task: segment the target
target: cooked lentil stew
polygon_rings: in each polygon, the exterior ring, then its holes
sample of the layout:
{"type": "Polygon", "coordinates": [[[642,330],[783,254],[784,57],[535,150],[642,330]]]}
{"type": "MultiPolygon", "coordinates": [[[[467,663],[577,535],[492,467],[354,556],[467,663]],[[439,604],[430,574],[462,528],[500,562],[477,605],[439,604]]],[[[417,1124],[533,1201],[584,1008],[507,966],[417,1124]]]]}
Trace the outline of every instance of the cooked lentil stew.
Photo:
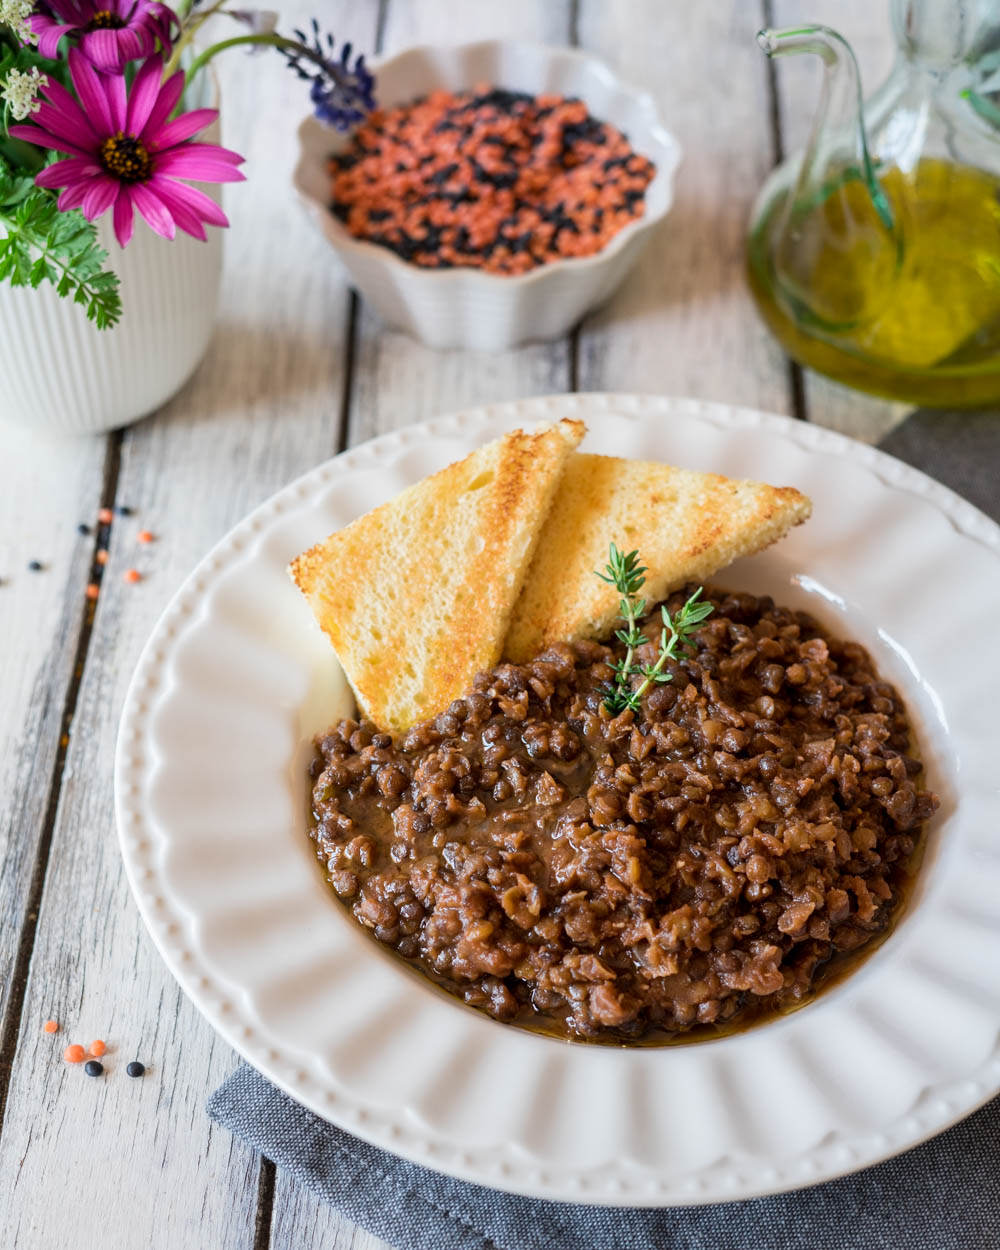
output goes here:
{"type": "MultiPolygon", "coordinates": [[[[556,644],[525,665],[504,664],[478,675],[469,694],[395,741],[369,723],[346,719],[318,738],[313,765],[313,837],[334,889],[363,926],[447,990],[498,1018],[571,1038],[619,1042],[668,1041],[692,1029],[708,1035],[794,1007],[892,924],[912,873],[923,826],[939,803],[920,783],[921,770],[904,704],[860,644],[833,639],[808,615],[747,594],[709,591],[715,611],[697,633],[694,653],[669,665],[673,680],[646,695],[642,714],[608,715],[600,693],[621,645],[556,644]]],[[[694,588],[689,586],[667,600],[675,612],[694,588]]],[[[652,641],[637,656],[648,663],[656,653],[652,641]]]]}

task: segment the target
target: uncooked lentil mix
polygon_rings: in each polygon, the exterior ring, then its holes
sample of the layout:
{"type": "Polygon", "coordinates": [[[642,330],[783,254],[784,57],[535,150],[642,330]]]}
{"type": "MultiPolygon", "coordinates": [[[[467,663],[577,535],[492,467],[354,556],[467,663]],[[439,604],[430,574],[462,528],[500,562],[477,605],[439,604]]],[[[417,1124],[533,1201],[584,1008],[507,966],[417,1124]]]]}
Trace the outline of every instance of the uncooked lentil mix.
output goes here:
{"type": "MultiPolygon", "coordinates": [[[[319,738],[312,767],[315,844],[333,887],[363,926],[454,994],[501,1019],[580,1039],[663,1042],[698,1025],[708,1035],[799,1004],[829,974],[891,925],[914,867],[923,824],[937,807],[937,797],[920,786],[920,768],[903,702],[858,643],[833,639],[810,617],[748,594],[708,592],[716,611],[697,632],[693,655],[668,664],[673,679],[646,694],[641,714],[608,715],[600,690],[622,645],[556,644],[525,665],[504,664],[478,675],[469,694],[396,740],[368,723],[345,719],[319,738]]],[[[639,649],[639,662],[652,662],[657,649],[652,641],[639,649]]],[[[675,613],[693,587],[667,600],[675,613]]]]}
{"type": "Polygon", "coordinates": [[[581,100],[551,95],[537,96],[483,86],[475,91],[455,94],[441,89],[413,102],[373,113],[355,132],[349,150],[331,158],[332,209],[353,236],[390,248],[405,260],[428,268],[473,267],[500,274],[520,274],[552,260],[591,255],[601,250],[624,227],[643,214],[646,189],[655,172],[654,164],[631,149],[626,137],[614,127],[591,117],[581,100]]]}

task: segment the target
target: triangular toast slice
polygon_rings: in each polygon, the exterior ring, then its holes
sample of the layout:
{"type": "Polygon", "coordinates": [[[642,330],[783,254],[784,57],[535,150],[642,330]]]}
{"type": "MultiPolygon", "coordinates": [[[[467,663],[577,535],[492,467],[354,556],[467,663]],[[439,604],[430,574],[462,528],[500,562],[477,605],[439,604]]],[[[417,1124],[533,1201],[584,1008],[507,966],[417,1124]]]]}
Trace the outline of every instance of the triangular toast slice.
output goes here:
{"type": "Polygon", "coordinates": [[[703,581],[734,560],[770,545],[811,514],[811,500],[793,488],[781,488],[678,468],[669,465],[578,453],[571,458],[548,516],[503,648],[503,656],[516,662],[528,660],[552,641],[603,638],[613,632],[621,596],[594,574],[607,563],[609,544],[613,541],[624,552],[637,548],[648,571],[642,593],[650,606],[684,583],[703,581]]]}
{"type": "Polygon", "coordinates": [[[466,691],[477,671],[495,666],[544,521],[569,458],[585,432],[583,422],[566,420],[531,432],[515,430],[406,490],[298,557],[289,569],[331,642],[366,716],[383,729],[397,732],[439,712],[466,691]]]}

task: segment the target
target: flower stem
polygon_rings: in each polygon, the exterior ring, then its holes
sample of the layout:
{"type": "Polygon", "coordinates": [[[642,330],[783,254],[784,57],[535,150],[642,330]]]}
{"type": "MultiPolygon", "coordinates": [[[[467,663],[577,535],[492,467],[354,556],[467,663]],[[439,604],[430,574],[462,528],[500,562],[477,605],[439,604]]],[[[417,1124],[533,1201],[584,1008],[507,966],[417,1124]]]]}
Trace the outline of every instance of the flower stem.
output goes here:
{"type": "MultiPolygon", "coordinates": [[[[227,0],[216,0],[209,7],[202,12],[194,16],[189,25],[183,25],[181,35],[174,46],[173,51],[164,68],[164,79],[168,77],[178,69],[183,52],[189,45],[204,23],[223,8],[227,0]]],[[[190,83],[190,73],[187,79],[190,83]]]]}
{"type": "Polygon", "coordinates": [[[189,85],[195,74],[207,64],[217,54],[232,47],[244,45],[270,46],[296,52],[299,56],[311,61],[328,73],[331,67],[320,53],[316,52],[298,40],[289,39],[274,32],[264,32],[233,37],[210,46],[195,58],[187,72],[187,81],[189,85]]]}
{"type": "Polygon", "coordinates": [[[187,71],[187,81],[189,85],[193,78],[214,56],[232,47],[246,45],[268,45],[280,48],[302,50],[302,45],[297,42],[272,33],[261,33],[236,36],[212,45],[199,54],[192,62],[187,71]]]}

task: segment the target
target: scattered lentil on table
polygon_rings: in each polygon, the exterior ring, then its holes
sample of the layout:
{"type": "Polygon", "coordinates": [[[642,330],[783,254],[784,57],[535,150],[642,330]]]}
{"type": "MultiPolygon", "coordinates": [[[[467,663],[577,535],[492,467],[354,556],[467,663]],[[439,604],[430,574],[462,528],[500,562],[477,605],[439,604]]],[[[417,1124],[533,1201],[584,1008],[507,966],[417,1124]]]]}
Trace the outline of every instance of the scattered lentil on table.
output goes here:
{"type": "Polygon", "coordinates": [[[127,1065],[126,1070],[127,1075],[131,1077],[136,1078],[143,1076],[146,1070],[144,1065],[138,1061],[132,1061],[127,1065]]]}
{"type": "Polygon", "coordinates": [[[127,583],[134,584],[140,581],[142,574],[137,570],[133,568],[126,570],[122,579],[127,583]]]}
{"type": "Polygon", "coordinates": [[[98,513],[98,520],[100,523],[105,525],[110,524],[113,519],[113,513],[111,508],[107,507],[102,507],[98,513]]]}
{"type": "Polygon", "coordinates": [[[70,1044],[65,1049],[63,1053],[65,1060],[70,1063],[79,1063],[85,1058],[85,1052],[83,1046],[79,1044],[70,1044]]]}
{"type": "Polygon", "coordinates": [[[97,1077],[104,1073],[104,1066],[97,1059],[90,1059],[85,1065],[84,1071],[88,1076],[97,1077]]]}
{"type": "Polygon", "coordinates": [[[332,210],[353,236],[384,246],[418,266],[440,268],[467,267],[508,275],[523,273],[549,261],[591,255],[603,249],[614,236],[643,213],[646,188],[656,172],[652,162],[632,149],[624,133],[590,115],[582,100],[550,94],[537,96],[485,86],[456,94],[440,89],[416,101],[373,113],[355,132],[349,149],[330,160],[332,210]]]}
{"type": "Polygon", "coordinates": [[[89,1052],[92,1056],[99,1057],[103,1056],[106,1052],[107,1048],[105,1042],[102,1040],[98,1039],[91,1042],[89,1048],[89,1052]]]}
{"type": "Polygon", "coordinates": [[[52,1019],[48,1019],[43,1026],[43,1030],[47,1033],[51,1034],[57,1032],[59,1028],[58,1022],[52,1019]]]}

